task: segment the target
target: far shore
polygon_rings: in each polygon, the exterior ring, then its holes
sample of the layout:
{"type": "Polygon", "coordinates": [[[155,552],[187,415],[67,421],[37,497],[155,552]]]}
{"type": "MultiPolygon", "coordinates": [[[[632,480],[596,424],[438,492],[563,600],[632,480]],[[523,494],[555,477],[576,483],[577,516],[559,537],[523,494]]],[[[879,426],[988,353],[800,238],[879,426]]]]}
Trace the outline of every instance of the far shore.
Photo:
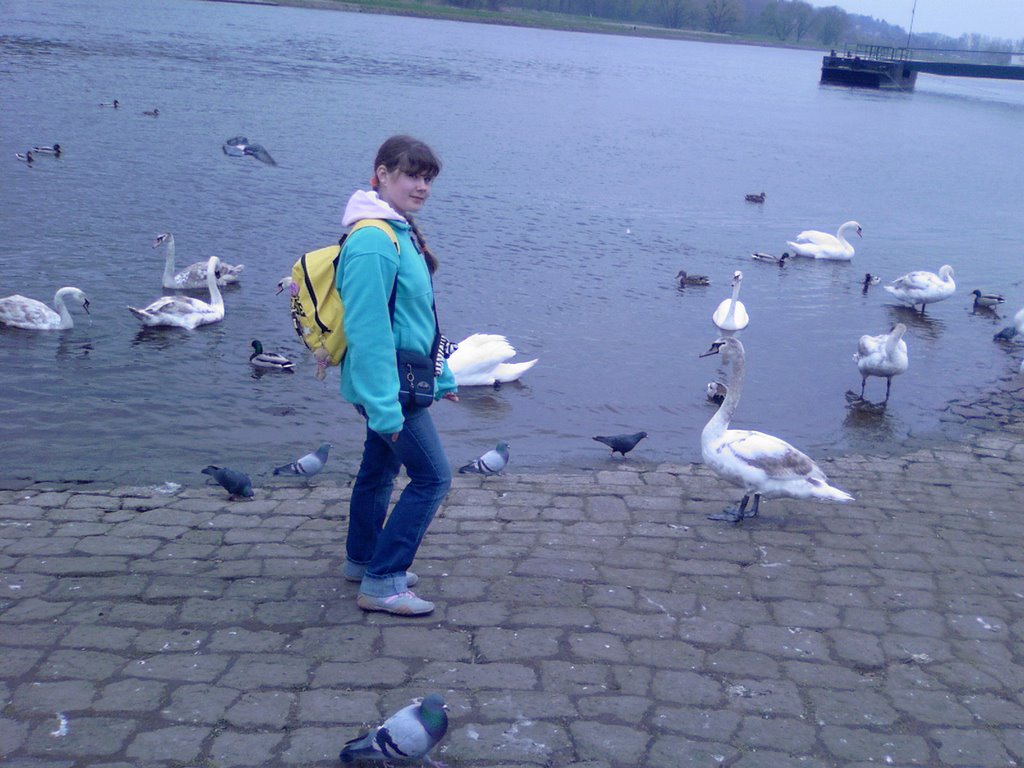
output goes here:
{"type": "Polygon", "coordinates": [[[348,0],[206,0],[210,2],[221,2],[251,5],[263,5],[403,16],[556,30],[665,39],[812,50],[827,50],[822,46],[812,42],[808,44],[789,44],[766,38],[742,37],[729,34],[670,28],[587,17],[528,11],[524,9],[493,11],[466,9],[440,4],[410,2],[406,0],[367,0],[363,2],[348,0]]]}

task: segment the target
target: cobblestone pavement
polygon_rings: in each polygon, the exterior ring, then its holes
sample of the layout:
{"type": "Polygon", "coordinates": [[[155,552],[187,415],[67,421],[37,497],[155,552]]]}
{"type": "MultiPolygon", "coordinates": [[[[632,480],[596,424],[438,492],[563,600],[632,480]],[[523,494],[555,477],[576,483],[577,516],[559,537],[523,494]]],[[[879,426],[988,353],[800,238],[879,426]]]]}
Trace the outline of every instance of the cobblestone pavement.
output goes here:
{"type": "Polygon", "coordinates": [[[847,506],[768,500],[760,518],[735,526],[705,519],[737,495],[700,465],[647,467],[609,459],[608,470],[568,476],[459,477],[415,564],[421,594],[439,605],[430,618],[404,619],[358,611],[356,587],[339,577],[348,489],[326,480],[258,488],[254,502],[228,502],[220,487],[198,485],[167,494],[148,488],[37,485],[0,492],[0,761],[8,768],[183,766],[328,766],[361,726],[434,689],[449,701],[451,728],[436,756],[454,768],[516,766],[636,767],[997,766],[1024,764],[1024,493],[1024,439],[1003,434],[890,459],[848,456],[823,464],[833,481],[858,497],[847,506]]]}

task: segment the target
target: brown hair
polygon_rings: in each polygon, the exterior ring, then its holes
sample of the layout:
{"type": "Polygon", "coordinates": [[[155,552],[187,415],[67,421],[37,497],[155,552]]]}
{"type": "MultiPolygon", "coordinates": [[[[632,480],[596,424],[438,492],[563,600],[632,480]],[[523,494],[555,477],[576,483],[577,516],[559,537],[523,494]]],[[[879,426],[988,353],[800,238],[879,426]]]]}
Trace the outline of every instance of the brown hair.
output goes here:
{"type": "MultiPolygon", "coordinates": [[[[376,169],[383,165],[389,173],[398,170],[413,176],[424,175],[432,179],[440,173],[441,162],[427,144],[407,135],[396,135],[387,139],[379,148],[373,165],[372,187],[377,188],[376,169]]],[[[429,249],[421,232],[411,216],[405,215],[415,239],[415,243],[422,254],[432,275],[438,269],[439,261],[429,249]]]]}

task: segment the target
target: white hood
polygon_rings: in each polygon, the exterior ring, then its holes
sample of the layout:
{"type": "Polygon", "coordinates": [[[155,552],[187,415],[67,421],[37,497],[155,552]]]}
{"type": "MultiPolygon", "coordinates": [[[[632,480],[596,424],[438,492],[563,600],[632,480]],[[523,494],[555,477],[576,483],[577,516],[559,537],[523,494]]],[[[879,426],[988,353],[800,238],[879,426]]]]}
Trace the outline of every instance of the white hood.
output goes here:
{"type": "Polygon", "coordinates": [[[362,219],[380,219],[406,222],[405,218],[380,198],[376,191],[368,191],[358,190],[350,197],[343,215],[342,224],[347,227],[362,219]]]}

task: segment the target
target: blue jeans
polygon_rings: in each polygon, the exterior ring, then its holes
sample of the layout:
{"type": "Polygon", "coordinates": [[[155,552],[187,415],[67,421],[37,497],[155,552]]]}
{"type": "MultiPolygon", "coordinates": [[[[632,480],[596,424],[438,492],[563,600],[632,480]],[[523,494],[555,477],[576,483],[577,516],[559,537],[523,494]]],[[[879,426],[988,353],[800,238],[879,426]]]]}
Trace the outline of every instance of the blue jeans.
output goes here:
{"type": "MultiPolygon", "coordinates": [[[[405,422],[396,442],[368,428],[362,459],[352,492],[346,550],[348,561],[367,566],[360,589],[362,593],[377,597],[386,597],[407,591],[405,574],[414,559],[425,532],[448,492],[452,479],[450,466],[429,413],[425,408],[403,408],[405,422]],[[394,481],[403,464],[410,479],[389,517],[387,513],[394,481]]],[[[365,412],[357,406],[357,410],[365,417],[365,412]]]]}

